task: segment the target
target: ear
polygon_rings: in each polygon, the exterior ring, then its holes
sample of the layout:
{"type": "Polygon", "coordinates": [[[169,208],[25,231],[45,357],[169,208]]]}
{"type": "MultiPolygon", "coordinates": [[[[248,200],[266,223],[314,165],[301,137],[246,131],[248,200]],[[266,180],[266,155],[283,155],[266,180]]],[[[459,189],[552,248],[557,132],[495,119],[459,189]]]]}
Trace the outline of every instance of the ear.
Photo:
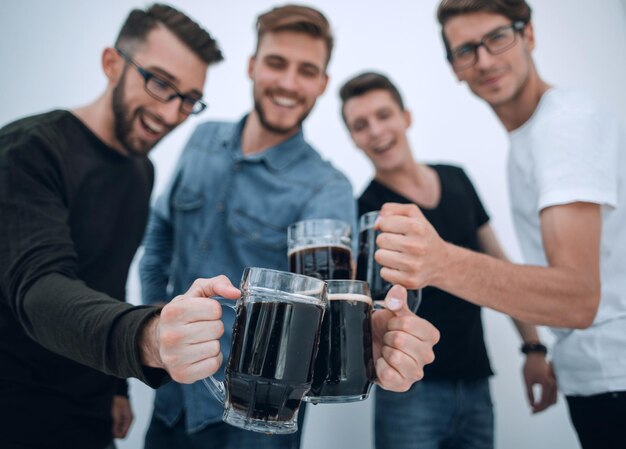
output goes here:
{"type": "Polygon", "coordinates": [[[247,71],[249,79],[251,80],[255,79],[253,77],[255,61],[255,56],[253,55],[252,57],[251,55],[248,61],[248,66],[247,71]]]}
{"type": "Polygon", "coordinates": [[[323,75],[319,93],[318,95],[322,95],[325,91],[327,87],[329,80],[329,75],[325,72],[323,75]]]}
{"type": "Polygon", "coordinates": [[[123,70],[124,62],[120,56],[114,48],[108,47],[103,50],[101,59],[102,67],[104,73],[111,84],[116,84],[123,70]]]}
{"type": "Polygon", "coordinates": [[[530,52],[534,50],[535,46],[534,30],[533,26],[531,22],[530,22],[525,25],[524,30],[523,39],[526,44],[526,46],[530,52]]]}
{"type": "Polygon", "coordinates": [[[410,128],[410,127],[412,124],[412,115],[409,109],[405,109],[403,112],[406,124],[406,129],[410,128]]]}

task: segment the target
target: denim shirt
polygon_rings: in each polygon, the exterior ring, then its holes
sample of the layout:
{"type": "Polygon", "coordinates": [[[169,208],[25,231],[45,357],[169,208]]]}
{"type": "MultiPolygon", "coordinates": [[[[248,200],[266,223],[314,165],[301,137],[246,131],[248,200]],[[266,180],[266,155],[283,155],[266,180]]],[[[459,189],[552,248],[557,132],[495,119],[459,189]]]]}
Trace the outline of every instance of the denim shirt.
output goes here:
{"type": "MultiPolygon", "coordinates": [[[[240,137],[246,117],[237,123],[209,122],[197,126],[185,148],[169,185],[153,206],[144,242],[144,254],[139,265],[143,302],[148,304],[162,302],[186,291],[196,278],[224,274],[237,286],[243,270],[247,265],[287,271],[287,228],[292,222],[312,218],[333,218],[343,220],[354,226],[356,219],[356,209],[350,182],[344,175],[321,157],[305,140],[302,131],[278,145],[257,154],[243,156],[241,148],[240,137]]],[[[224,407],[208,393],[201,381],[187,386],[171,382],[157,390],[155,400],[155,415],[165,423],[174,426],[184,411],[187,431],[191,433],[221,420],[224,407]]],[[[234,312],[224,307],[225,334],[220,342],[225,360],[229,358],[234,312]]],[[[216,377],[223,380],[223,366],[216,377]]]]}

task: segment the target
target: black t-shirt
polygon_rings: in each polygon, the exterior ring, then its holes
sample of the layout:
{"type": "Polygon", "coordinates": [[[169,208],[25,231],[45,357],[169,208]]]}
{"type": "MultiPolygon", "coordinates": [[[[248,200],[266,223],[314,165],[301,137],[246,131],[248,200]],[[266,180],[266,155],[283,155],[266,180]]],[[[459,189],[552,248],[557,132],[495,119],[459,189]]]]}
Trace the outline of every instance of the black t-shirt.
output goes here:
{"type": "MultiPolygon", "coordinates": [[[[432,323],[441,333],[440,341],[435,347],[435,361],[424,369],[424,380],[475,380],[489,377],[492,373],[484,341],[481,317],[481,308],[446,292],[433,287],[425,287],[422,292],[423,298],[417,314],[432,323]]],[[[438,174],[441,185],[441,196],[439,204],[434,209],[420,208],[425,217],[433,226],[445,241],[473,250],[479,251],[477,231],[483,225],[488,222],[489,218],[471,182],[461,168],[447,165],[430,165],[438,174]]],[[[387,202],[404,203],[413,202],[373,179],[358,201],[360,215],[370,211],[381,209],[382,205],[387,202]]]]}
{"type": "Polygon", "coordinates": [[[111,440],[111,401],[120,377],[136,376],[147,382],[150,376],[158,384],[164,372],[154,373],[141,367],[136,342],[142,324],[154,313],[154,309],[124,304],[128,268],[144,233],[154,173],[151,162],[145,157],[125,157],[104,144],[79,120],[68,111],[54,111],[8,124],[0,133],[0,447],[60,447],[101,448],[111,440]]]}

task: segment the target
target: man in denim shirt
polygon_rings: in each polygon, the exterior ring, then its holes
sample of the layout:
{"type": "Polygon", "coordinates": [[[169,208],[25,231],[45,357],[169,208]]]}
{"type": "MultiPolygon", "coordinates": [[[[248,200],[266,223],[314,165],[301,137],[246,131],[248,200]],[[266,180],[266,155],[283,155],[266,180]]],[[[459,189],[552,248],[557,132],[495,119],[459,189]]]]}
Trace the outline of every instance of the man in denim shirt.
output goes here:
{"type": "MultiPolygon", "coordinates": [[[[185,149],[169,186],[157,202],[151,216],[145,241],[145,251],[140,267],[144,303],[155,303],[170,297],[168,292],[182,292],[197,277],[223,273],[236,283],[247,265],[287,270],[287,226],[293,222],[311,218],[335,218],[354,224],[356,214],[351,185],[347,178],[327,162],[304,140],[301,124],[325,89],[328,79],[326,71],[332,48],[332,38],[326,17],[311,8],[290,5],[274,9],[260,16],[257,23],[258,41],[255,54],[250,58],[248,73],[254,88],[254,109],[238,123],[204,123],[196,129],[185,149]]],[[[146,448],[186,447],[223,448],[299,447],[300,434],[272,436],[241,430],[221,422],[223,406],[212,398],[201,383],[186,385],[172,383],[157,391],[153,418],[146,437],[146,448]]],[[[234,313],[224,309],[225,340],[221,340],[224,357],[228,357],[234,313]]]]}

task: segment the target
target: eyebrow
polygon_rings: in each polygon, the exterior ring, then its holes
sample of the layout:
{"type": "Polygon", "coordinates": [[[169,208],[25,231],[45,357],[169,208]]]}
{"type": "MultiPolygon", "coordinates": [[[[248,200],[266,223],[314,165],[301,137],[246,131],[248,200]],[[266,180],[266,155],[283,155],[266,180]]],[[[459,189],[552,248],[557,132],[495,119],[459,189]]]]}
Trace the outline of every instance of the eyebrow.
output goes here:
{"type": "MultiPolygon", "coordinates": [[[[264,56],[263,60],[267,61],[271,61],[273,60],[283,62],[288,62],[288,59],[283,56],[279,54],[269,54],[264,56]]],[[[304,61],[306,62],[296,62],[297,64],[309,69],[313,69],[318,72],[322,72],[324,70],[320,66],[314,63],[304,61]]]]}
{"type": "Polygon", "coordinates": [[[476,44],[486,37],[502,29],[507,29],[510,25],[501,25],[489,31],[482,35],[480,39],[476,40],[469,40],[462,43],[451,49],[454,51],[458,50],[458,49],[468,45],[472,45],[476,44]]]}

